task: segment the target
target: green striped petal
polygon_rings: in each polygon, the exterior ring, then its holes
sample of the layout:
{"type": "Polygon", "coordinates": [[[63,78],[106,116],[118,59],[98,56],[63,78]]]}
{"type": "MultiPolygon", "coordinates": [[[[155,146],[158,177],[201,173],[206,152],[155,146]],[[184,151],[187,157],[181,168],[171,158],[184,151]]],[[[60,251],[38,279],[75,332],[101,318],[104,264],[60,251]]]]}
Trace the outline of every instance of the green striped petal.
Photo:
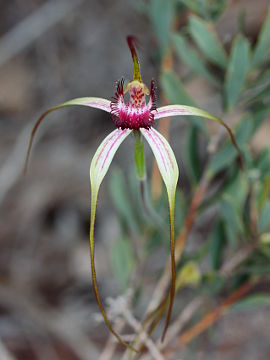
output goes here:
{"type": "Polygon", "coordinates": [[[170,295],[170,300],[168,312],[165,327],[163,332],[162,339],[163,340],[166,334],[167,330],[170,320],[174,300],[175,290],[175,241],[174,226],[175,204],[175,195],[179,172],[175,157],[173,152],[168,142],[159,132],[152,128],[146,129],[141,128],[140,130],[143,135],[149,144],[153,152],[157,162],[158,167],[166,187],[167,191],[169,207],[170,223],[170,232],[171,254],[171,269],[172,275],[170,295]]]}
{"type": "Polygon", "coordinates": [[[97,302],[104,319],[109,329],[120,342],[125,346],[135,351],[131,346],[121,339],[121,338],[115,331],[112,326],[110,321],[107,316],[100,299],[97,283],[95,266],[94,257],[95,253],[94,240],[94,228],[98,195],[99,189],[103,179],[107,172],[115,154],[120,145],[131,132],[133,130],[127,129],[116,129],[105,138],[98,148],[92,160],[90,168],[91,201],[90,233],[90,251],[91,261],[92,279],[93,287],[97,302]]]}

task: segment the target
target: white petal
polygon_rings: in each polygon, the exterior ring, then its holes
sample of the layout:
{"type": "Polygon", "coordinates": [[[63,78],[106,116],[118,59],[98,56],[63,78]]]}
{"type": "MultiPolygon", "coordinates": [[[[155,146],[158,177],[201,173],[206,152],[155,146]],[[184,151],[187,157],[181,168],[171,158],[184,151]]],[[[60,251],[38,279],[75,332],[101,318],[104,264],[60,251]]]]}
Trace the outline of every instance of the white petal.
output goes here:
{"type": "Polygon", "coordinates": [[[174,197],[179,174],[178,166],[173,152],[168,142],[159,132],[152,128],[148,129],[141,128],[140,130],[143,135],[149,144],[153,152],[155,157],[161,174],[167,189],[169,200],[172,204],[174,197]]]}
{"type": "Polygon", "coordinates": [[[105,138],[98,148],[92,160],[90,168],[90,175],[91,187],[92,191],[97,192],[103,179],[108,170],[114,156],[118,148],[125,138],[130,134],[132,130],[128,129],[116,129],[105,138]]]}

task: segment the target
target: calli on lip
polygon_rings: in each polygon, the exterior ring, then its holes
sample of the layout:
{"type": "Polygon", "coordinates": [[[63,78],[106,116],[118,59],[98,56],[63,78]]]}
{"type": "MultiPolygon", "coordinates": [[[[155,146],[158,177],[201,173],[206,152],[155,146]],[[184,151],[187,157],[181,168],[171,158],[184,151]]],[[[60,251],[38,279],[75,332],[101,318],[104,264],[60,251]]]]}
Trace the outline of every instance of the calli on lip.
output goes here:
{"type": "Polygon", "coordinates": [[[122,344],[136,351],[132,346],[125,342],[113,328],[102,305],[97,284],[94,257],[95,252],[94,243],[94,228],[98,195],[100,186],[107,172],[116,152],[123,141],[133,132],[135,136],[135,163],[138,177],[141,181],[145,177],[145,173],[142,138],[146,139],[152,150],[156,160],[167,191],[169,207],[170,225],[171,263],[171,282],[169,308],[162,338],[164,339],[170,320],[174,300],[176,275],[175,268],[175,244],[174,223],[175,195],[179,172],[174,154],[168,142],[153,126],[156,120],[161,118],[182,115],[194,115],[214,120],[226,128],[233,143],[236,148],[241,160],[241,154],[231,130],[222,120],[200,109],[182,105],[170,105],[157,108],[154,81],[151,82],[150,91],[142,81],[138,59],[135,47],[135,36],[128,36],[127,40],[132,56],[134,67],[133,79],[124,88],[124,78],[118,82],[115,96],[110,100],[93,97],[78,98],[62,103],[51,108],[42,114],[33,127],[28,146],[24,169],[26,173],[31,148],[35,134],[41,122],[50,112],[67,106],[80,105],[100,109],[111,114],[116,127],[102,142],[98,148],[91,162],[90,169],[91,201],[90,232],[90,251],[93,288],[99,308],[109,329],[122,344]],[[125,102],[125,96],[128,92],[130,98],[125,102]],[[150,96],[147,103],[146,96],[150,96]]]}

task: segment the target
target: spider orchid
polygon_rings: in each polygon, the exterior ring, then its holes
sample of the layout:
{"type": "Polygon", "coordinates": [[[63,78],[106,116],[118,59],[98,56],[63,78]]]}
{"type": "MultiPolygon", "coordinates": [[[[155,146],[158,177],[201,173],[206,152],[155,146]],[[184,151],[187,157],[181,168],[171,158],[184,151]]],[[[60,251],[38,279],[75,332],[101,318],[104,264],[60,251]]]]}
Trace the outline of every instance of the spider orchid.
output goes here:
{"type": "Polygon", "coordinates": [[[182,115],[194,115],[214,120],[226,128],[236,149],[240,153],[230,128],[220,119],[202,110],[192,107],[180,105],[170,105],[157,108],[154,81],[151,82],[150,91],[142,81],[139,63],[135,47],[135,37],[128,35],[127,40],[132,57],[134,67],[133,80],[124,85],[124,78],[118,82],[115,96],[110,100],[92,97],[77,98],[52,107],[40,116],[33,128],[29,141],[25,163],[24,171],[26,171],[33,140],[38,127],[47,114],[61,108],[73,105],[81,105],[99,109],[111,114],[116,129],[109,134],[102,142],[98,148],[91,162],[90,171],[91,199],[90,234],[90,252],[93,288],[99,308],[109,329],[122,344],[136,351],[115,332],[101,302],[97,284],[94,257],[94,229],[97,201],[100,186],[107,172],[116,152],[123,141],[133,132],[135,142],[134,151],[135,167],[139,180],[143,180],[145,176],[145,171],[143,145],[143,138],[147,141],[155,157],[162,177],[166,187],[169,207],[170,229],[171,282],[169,307],[165,326],[162,337],[164,339],[170,320],[174,300],[176,275],[175,266],[175,246],[174,221],[175,195],[179,172],[174,154],[167,140],[153,127],[156,120],[161,118],[182,115]],[[128,101],[124,99],[129,95],[128,101]],[[148,103],[145,97],[149,97],[148,103]]]}

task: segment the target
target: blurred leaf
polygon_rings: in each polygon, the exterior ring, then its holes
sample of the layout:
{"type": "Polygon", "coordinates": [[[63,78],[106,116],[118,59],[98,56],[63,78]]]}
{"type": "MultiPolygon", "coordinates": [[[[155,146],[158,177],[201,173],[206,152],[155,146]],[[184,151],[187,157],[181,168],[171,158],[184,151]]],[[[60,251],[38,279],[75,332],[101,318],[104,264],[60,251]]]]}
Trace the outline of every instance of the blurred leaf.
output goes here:
{"type": "Polygon", "coordinates": [[[249,67],[249,44],[247,40],[242,36],[238,35],[233,43],[226,75],[224,90],[225,99],[226,107],[230,109],[234,106],[238,99],[241,94],[244,87],[249,67]]]}
{"type": "Polygon", "coordinates": [[[151,0],[149,11],[149,16],[151,20],[153,26],[154,32],[157,37],[161,50],[162,55],[164,55],[168,45],[169,38],[173,16],[174,10],[174,0],[151,0]]]}
{"type": "MultiPolygon", "coordinates": [[[[138,219],[137,225],[139,229],[140,228],[144,225],[142,224],[148,223],[148,219],[146,219],[145,212],[143,207],[141,198],[140,189],[136,173],[135,167],[132,166],[129,170],[128,173],[128,188],[130,189],[130,193],[129,194],[130,200],[133,205],[132,210],[133,210],[135,215],[135,219],[138,219]]],[[[141,234],[141,229],[140,232],[141,234]]]]}
{"type": "Polygon", "coordinates": [[[200,178],[201,172],[200,162],[199,149],[199,145],[198,147],[199,141],[199,133],[197,127],[193,126],[189,129],[188,128],[187,137],[187,152],[186,156],[187,156],[188,167],[190,171],[192,179],[195,184],[197,184],[200,178]]]}
{"type": "Polygon", "coordinates": [[[222,262],[222,256],[226,241],[225,236],[224,230],[224,226],[222,221],[218,221],[218,222],[214,227],[212,232],[210,236],[210,250],[212,269],[215,271],[220,269],[222,262]]]}
{"type": "Polygon", "coordinates": [[[260,242],[262,242],[264,244],[270,244],[270,233],[268,232],[269,233],[264,233],[260,235],[260,240],[259,238],[260,242]]]}
{"type": "Polygon", "coordinates": [[[268,276],[270,275],[270,271],[269,260],[267,264],[265,264],[249,265],[245,267],[241,267],[243,268],[241,269],[244,273],[249,274],[255,276],[262,276],[266,275],[268,276]]]}
{"type": "Polygon", "coordinates": [[[195,105],[194,101],[186,91],[183,84],[182,83],[174,72],[170,70],[164,70],[161,75],[161,81],[162,87],[169,101],[173,104],[181,104],[193,106],[195,105]]]}
{"type": "Polygon", "coordinates": [[[260,105],[260,103],[264,106],[266,106],[267,102],[269,105],[270,95],[270,83],[268,83],[268,84],[257,96],[252,99],[253,100],[248,103],[253,105],[259,103],[260,105]]]}
{"type": "Polygon", "coordinates": [[[259,66],[263,64],[265,62],[269,60],[270,56],[270,12],[269,12],[264,22],[263,26],[259,35],[258,41],[257,41],[252,60],[252,66],[259,66]]]}
{"type": "Polygon", "coordinates": [[[221,67],[226,69],[227,63],[227,56],[221,44],[218,39],[215,31],[213,27],[208,23],[196,16],[189,16],[189,30],[191,35],[193,39],[197,45],[208,59],[208,60],[221,67]]]}
{"type": "Polygon", "coordinates": [[[198,263],[199,262],[201,262],[204,258],[208,256],[210,247],[210,243],[209,240],[208,240],[198,247],[199,248],[192,252],[189,251],[188,253],[184,252],[181,258],[184,261],[190,261],[192,260],[198,263]]]}
{"type": "Polygon", "coordinates": [[[267,229],[270,224],[270,201],[268,201],[263,208],[259,215],[258,228],[259,232],[263,232],[268,230],[267,229]]]}
{"type": "Polygon", "coordinates": [[[208,197],[201,206],[201,211],[214,205],[218,203],[221,199],[224,194],[228,194],[236,199],[236,201],[240,208],[243,213],[245,213],[246,202],[249,190],[249,180],[246,173],[239,171],[239,167],[232,166],[229,167],[221,186],[213,194],[213,195],[208,197]]]}
{"type": "MultiPolygon", "coordinates": [[[[185,198],[182,190],[177,189],[176,191],[175,210],[175,230],[180,232],[181,229],[184,223],[185,218],[187,210],[187,206],[185,198]]],[[[165,205],[167,211],[167,202],[165,205]]]]}
{"type": "MultiPolygon", "coordinates": [[[[230,165],[237,157],[237,153],[234,147],[228,139],[226,142],[217,152],[212,158],[208,169],[210,176],[215,174],[224,168],[230,165]]],[[[236,131],[235,136],[237,144],[241,148],[248,142],[252,135],[253,121],[252,117],[249,115],[245,115],[241,121],[236,131]]]]}
{"type": "Polygon", "coordinates": [[[270,154],[268,149],[264,149],[262,150],[261,150],[257,157],[257,159],[255,159],[255,167],[259,170],[260,174],[260,178],[265,179],[263,178],[268,178],[270,175],[270,154]]]}
{"type": "Polygon", "coordinates": [[[226,8],[227,0],[218,0],[220,1],[212,0],[180,0],[180,3],[184,3],[187,8],[208,20],[217,20],[217,19],[222,13],[225,9],[226,8]]]}
{"type": "Polygon", "coordinates": [[[131,247],[130,243],[127,239],[123,238],[115,242],[113,245],[111,253],[111,262],[114,273],[119,282],[123,289],[127,288],[128,281],[135,264],[135,258],[132,247],[131,247]]]}
{"type": "Polygon", "coordinates": [[[261,188],[259,194],[258,200],[258,204],[259,210],[262,210],[266,203],[268,199],[270,191],[270,173],[264,180],[261,185],[261,188]]]}
{"type": "Polygon", "coordinates": [[[260,236],[260,245],[259,250],[266,258],[267,256],[267,261],[269,264],[270,256],[270,233],[265,233],[260,236]]]}
{"type": "Polygon", "coordinates": [[[199,283],[201,278],[201,274],[198,265],[193,261],[189,261],[181,268],[177,274],[176,283],[176,291],[178,291],[180,287],[181,288],[187,286],[195,286],[199,283]]]}
{"type": "Polygon", "coordinates": [[[201,292],[204,293],[212,295],[216,294],[221,291],[225,283],[225,279],[223,277],[216,273],[208,273],[210,274],[205,274],[202,279],[203,281],[202,286],[203,284],[201,292]]]}
{"type": "Polygon", "coordinates": [[[251,109],[254,120],[253,125],[253,133],[263,124],[270,112],[270,103],[263,103],[257,105],[252,108],[251,109]]]}
{"type": "Polygon", "coordinates": [[[244,95],[244,99],[245,104],[253,104],[257,102],[261,101],[265,99],[270,88],[270,70],[266,70],[261,73],[259,78],[249,86],[247,90],[244,95]]]}
{"type": "Polygon", "coordinates": [[[249,189],[249,183],[246,175],[242,172],[238,172],[237,176],[227,185],[225,189],[225,193],[232,198],[233,198],[235,202],[241,210],[242,211],[245,204],[246,199],[248,195],[249,189]]]}
{"type": "Polygon", "coordinates": [[[220,203],[220,209],[222,217],[224,221],[225,230],[229,240],[232,247],[234,249],[236,245],[238,240],[238,235],[243,232],[244,229],[243,222],[240,209],[238,205],[235,201],[235,199],[227,194],[224,194],[220,203]]]}
{"type": "Polygon", "coordinates": [[[266,293],[261,293],[259,294],[253,294],[248,296],[234,304],[230,307],[229,311],[232,312],[244,310],[251,310],[260,308],[261,310],[261,307],[270,305],[270,295],[266,293]]]}
{"type": "MultiPolygon", "coordinates": [[[[187,147],[187,157],[188,165],[191,175],[195,182],[199,179],[200,175],[199,166],[199,141],[198,130],[202,131],[207,136],[207,132],[205,124],[205,119],[200,118],[195,116],[191,116],[187,119],[190,120],[193,126],[190,129],[188,133],[186,145],[187,147]]],[[[166,69],[162,74],[161,78],[161,82],[163,90],[166,96],[171,103],[175,104],[179,104],[193,106],[197,106],[193,100],[185,90],[183,85],[181,82],[173,72],[166,69]]]]}
{"type": "Polygon", "coordinates": [[[216,78],[211,74],[207,68],[205,63],[202,58],[200,58],[199,54],[189,46],[187,44],[186,40],[183,36],[179,34],[175,34],[174,36],[173,34],[173,41],[175,45],[178,54],[181,59],[185,65],[187,65],[191,70],[200,75],[212,83],[217,86],[218,82],[216,78]]]}
{"type": "Polygon", "coordinates": [[[123,174],[121,170],[114,168],[111,174],[109,184],[110,194],[114,205],[120,216],[133,232],[138,233],[138,227],[131,204],[123,174]]]}
{"type": "MultiPolygon", "coordinates": [[[[167,99],[173,104],[179,104],[192,106],[196,106],[195,102],[185,90],[184,86],[175,73],[169,70],[164,70],[161,75],[161,85],[167,99]]],[[[203,133],[207,134],[206,128],[204,122],[200,118],[193,116],[189,116],[189,118],[193,124],[197,126],[203,133]]]]}

